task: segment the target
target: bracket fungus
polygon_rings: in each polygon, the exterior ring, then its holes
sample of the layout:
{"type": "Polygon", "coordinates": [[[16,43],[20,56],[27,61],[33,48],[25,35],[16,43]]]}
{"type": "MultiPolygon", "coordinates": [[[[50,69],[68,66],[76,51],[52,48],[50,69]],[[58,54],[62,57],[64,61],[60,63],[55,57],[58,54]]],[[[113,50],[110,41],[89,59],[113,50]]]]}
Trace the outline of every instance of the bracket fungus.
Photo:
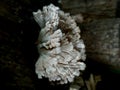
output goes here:
{"type": "Polygon", "coordinates": [[[80,36],[80,29],[77,25],[75,21],[70,15],[69,13],[64,13],[64,11],[60,10],[59,7],[57,7],[52,4],[43,7],[43,10],[38,10],[37,12],[33,12],[33,15],[35,20],[39,25],[41,28],[38,39],[38,44],[37,46],[39,54],[39,57],[35,65],[35,71],[38,76],[38,78],[40,78],[44,77],[49,79],[49,81],[57,81],[61,84],[65,84],[73,81],[75,76],[79,76],[80,75],[80,71],[85,69],[86,66],[84,62],[83,62],[86,58],[85,50],[85,46],[83,41],[80,36]]]}

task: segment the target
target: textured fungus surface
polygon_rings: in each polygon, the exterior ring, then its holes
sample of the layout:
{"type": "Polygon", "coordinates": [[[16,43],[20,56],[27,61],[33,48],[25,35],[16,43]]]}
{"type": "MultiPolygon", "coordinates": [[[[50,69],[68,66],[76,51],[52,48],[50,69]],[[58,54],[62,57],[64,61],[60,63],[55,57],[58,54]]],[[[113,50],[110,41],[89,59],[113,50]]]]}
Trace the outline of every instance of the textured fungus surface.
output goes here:
{"type": "Polygon", "coordinates": [[[41,28],[38,39],[38,44],[37,48],[40,55],[35,65],[35,69],[36,73],[40,79],[43,77],[45,77],[49,79],[49,81],[57,81],[61,84],[67,83],[73,81],[75,76],[79,76],[80,75],[80,71],[85,69],[85,65],[86,66],[83,61],[86,59],[85,50],[85,46],[83,41],[80,36],[80,30],[78,26],[76,24],[75,20],[71,17],[69,13],[65,13],[57,7],[52,4],[51,4],[47,6],[44,6],[42,11],[40,10],[36,11],[38,12],[33,12],[34,18],[41,28]]]}

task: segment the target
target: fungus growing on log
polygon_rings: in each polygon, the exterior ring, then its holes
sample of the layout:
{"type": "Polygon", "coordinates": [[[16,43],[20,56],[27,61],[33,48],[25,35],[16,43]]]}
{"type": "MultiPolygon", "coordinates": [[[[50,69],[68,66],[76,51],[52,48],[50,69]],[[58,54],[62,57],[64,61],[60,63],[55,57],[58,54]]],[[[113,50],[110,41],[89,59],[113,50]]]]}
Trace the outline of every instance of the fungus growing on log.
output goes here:
{"type": "Polygon", "coordinates": [[[75,76],[79,76],[80,75],[80,71],[84,70],[86,66],[84,62],[84,61],[86,58],[85,50],[85,46],[83,41],[81,38],[80,33],[80,29],[77,25],[75,21],[70,15],[69,13],[65,13],[57,7],[52,4],[43,7],[43,10],[38,10],[37,12],[33,12],[33,15],[36,22],[38,23],[41,28],[38,39],[38,44],[37,46],[39,54],[39,57],[35,65],[35,71],[38,76],[38,78],[40,78],[44,77],[49,79],[49,81],[57,81],[61,84],[64,84],[73,81],[75,76]]]}

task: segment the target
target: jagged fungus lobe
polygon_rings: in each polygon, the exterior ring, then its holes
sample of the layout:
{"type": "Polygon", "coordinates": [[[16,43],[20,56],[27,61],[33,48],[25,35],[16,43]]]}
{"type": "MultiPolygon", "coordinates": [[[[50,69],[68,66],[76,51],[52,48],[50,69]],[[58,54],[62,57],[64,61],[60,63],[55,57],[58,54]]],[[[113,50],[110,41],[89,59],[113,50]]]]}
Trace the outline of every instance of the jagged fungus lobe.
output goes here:
{"type": "Polygon", "coordinates": [[[40,79],[43,77],[45,77],[49,79],[49,81],[57,81],[61,84],[64,84],[68,82],[72,82],[73,81],[75,76],[79,76],[80,74],[80,70],[84,70],[86,65],[81,61],[84,61],[86,59],[85,50],[85,46],[82,39],[80,37],[80,30],[75,21],[69,14],[70,13],[65,13],[57,7],[52,4],[51,4],[47,6],[44,6],[42,11],[40,10],[36,11],[38,12],[33,12],[33,15],[35,20],[39,25],[41,28],[40,32],[39,33],[38,42],[39,42],[37,47],[40,55],[35,65],[35,69],[36,73],[40,79]]]}

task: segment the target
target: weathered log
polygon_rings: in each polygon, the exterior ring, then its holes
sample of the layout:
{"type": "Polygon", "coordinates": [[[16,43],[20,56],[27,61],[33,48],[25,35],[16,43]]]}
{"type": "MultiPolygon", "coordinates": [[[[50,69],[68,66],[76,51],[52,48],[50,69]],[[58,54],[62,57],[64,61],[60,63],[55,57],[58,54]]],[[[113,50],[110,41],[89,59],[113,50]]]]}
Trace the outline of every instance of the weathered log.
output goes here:
{"type": "Polygon", "coordinates": [[[62,7],[64,11],[69,12],[72,14],[76,14],[81,13],[85,14],[102,15],[110,17],[114,17],[115,16],[116,8],[116,4],[117,0],[72,0],[74,1],[68,0],[62,0],[61,3],[62,7]]]}
{"type": "Polygon", "coordinates": [[[86,48],[87,58],[91,59],[104,64],[109,66],[112,67],[120,69],[120,48],[119,50],[120,46],[120,31],[119,33],[120,25],[120,19],[105,19],[103,20],[97,20],[92,22],[88,24],[85,24],[85,28],[86,28],[83,32],[83,37],[82,37],[85,42],[86,48]]]}

